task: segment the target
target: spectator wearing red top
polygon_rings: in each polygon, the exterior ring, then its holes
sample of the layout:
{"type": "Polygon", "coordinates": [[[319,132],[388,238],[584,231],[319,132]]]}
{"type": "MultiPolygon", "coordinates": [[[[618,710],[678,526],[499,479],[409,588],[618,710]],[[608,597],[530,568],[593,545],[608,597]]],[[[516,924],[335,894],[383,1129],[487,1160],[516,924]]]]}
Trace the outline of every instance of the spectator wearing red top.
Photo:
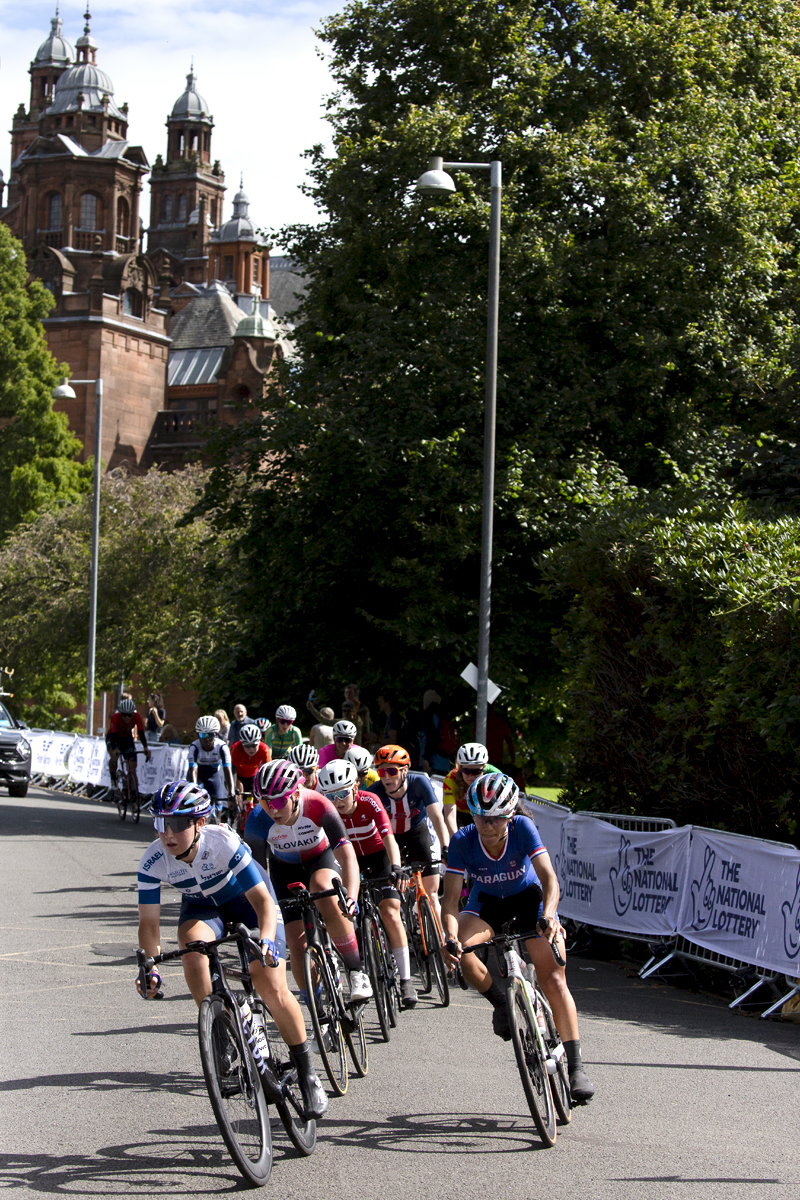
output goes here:
{"type": "MultiPolygon", "coordinates": [[[[328,800],[332,801],[340,815],[357,858],[360,871],[366,875],[387,876],[400,870],[400,851],[392,831],[386,809],[376,796],[358,788],[358,774],[355,764],[346,759],[335,759],[318,772],[317,788],[328,800]]],[[[399,894],[391,880],[385,880],[380,886],[382,896],[379,907],[397,965],[401,983],[401,993],[404,1007],[413,1008],[419,999],[410,977],[410,958],[406,933],[401,919],[399,894]]]]}

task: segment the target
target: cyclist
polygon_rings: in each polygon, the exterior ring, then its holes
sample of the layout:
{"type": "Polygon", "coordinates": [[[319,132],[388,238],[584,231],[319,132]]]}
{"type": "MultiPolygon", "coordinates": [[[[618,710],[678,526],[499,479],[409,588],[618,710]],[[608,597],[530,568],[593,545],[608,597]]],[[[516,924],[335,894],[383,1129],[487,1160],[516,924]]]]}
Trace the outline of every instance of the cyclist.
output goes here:
{"type": "Polygon", "coordinates": [[[109,755],[109,769],[112,783],[115,779],[119,755],[126,761],[128,771],[138,788],[136,765],[137,752],[134,741],[136,733],[144,748],[146,760],[150,761],[151,755],[146,739],[144,723],[132,699],[124,697],[120,699],[118,710],[112,714],[106,738],[106,744],[109,755]]]}
{"type": "MultiPolygon", "coordinates": [[[[435,861],[434,842],[428,823],[428,818],[440,843],[442,859],[446,857],[449,834],[442,815],[442,807],[438,802],[428,777],[424,773],[410,771],[410,758],[407,750],[398,745],[385,745],[377,750],[374,760],[379,779],[372,791],[381,801],[388,812],[393,833],[407,861],[420,861],[431,865],[435,861]]],[[[422,879],[438,918],[440,914],[438,895],[440,879],[438,866],[431,866],[422,879]]]]}
{"type": "Polygon", "coordinates": [[[199,718],[195,727],[198,738],[190,744],[189,753],[188,779],[194,783],[198,783],[208,791],[214,802],[214,818],[219,819],[223,808],[222,801],[227,800],[232,806],[234,787],[230,749],[227,743],[219,736],[220,724],[216,717],[208,715],[199,718]]]}
{"type": "Polygon", "coordinates": [[[363,790],[373,790],[373,785],[379,783],[379,776],[374,767],[373,757],[368,750],[361,746],[354,745],[349,748],[344,755],[345,759],[352,762],[356,767],[358,774],[359,787],[363,790]]]}
{"type": "Polygon", "coordinates": [[[480,743],[472,742],[460,746],[457,751],[455,768],[448,773],[443,784],[443,803],[445,820],[452,836],[459,827],[472,824],[472,816],[466,803],[466,792],[470,785],[482,774],[498,772],[498,768],[490,765],[488,751],[486,747],[480,743]]]}
{"type": "Polygon", "coordinates": [[[305,947],[304,924],[287,902],[293,898],[289,883],[303,883],[311,892],[332,888],[334,876],[340,876],[349,900],[347,917],[343,916],[336,897],[324,898],[316,903],[332,939],[350,974],[351,999],[359,1003],[372,997],[371,983],[362,966],[353,921],[356,912],[360,878],[356,856],[341,819],[333,805],[320,794],[302,786],[303,770],[295,764],[277,760],[262,766],[256,778],[254,792],[260,803],[249,816],[245,829],[245,838],[256,860],[269,869],[279,903],[289,914],[286,925],[286,937],[294,977],[305,1000],[303,963],[305,947]]]}
{"type": "Polygon", "coordinates": [[[338,758],[343,759],[347,751],[354,745],[357,734],[356,726],[349,720],[340,720],[335,722],[332,728],[333,738],[333,743],[322,748],[319,757],[319,765],[321,769],[331,761],[338,758]]]}
{"type": "MultiPolygon", "coordinates": [[[[160,927],[161,883],[169,883],[182,893],[178,925],[178,943],[181,948],[195,941],[212,941],[224,935],[226,923],[243,922],[249,929],[258,930],[266,967],[252,956],[250,967],[254,985],[267,1006],[286,1045],[297,1071],[307,1117],[322,1117],[329,1103],[313,1067],[301,1008],[287,984],[285,938],[282,917],[266,873],[253,860],[248,849],[231,829],[206,825],[211,808],[209,792],[185,779],[164,785],[154,796],[152,806],[158,838],[144,851],[139,864],[139,945],[150,958],[160,953],[160,927]]],[[[198,1006],[212,991],[208,958],[200,953],[190,953],[181,958],[186,982],[198,1006]]],[[[163,981],[154,969],[148,996],[153,997],[163,981]]]]}
{"type": "Polygon", "coordinates": [[[317,787],[317,771],[319,764],[319,753],[316,748],[309,743],[301,743],[301,745],[293,747],[287,755],[287,761],[292,762],[302,770],[305,778],[305,786],[314,791],[317,787]]]}
{"type": "Polygon", "coordinates": [[[253,782],[259,768],[266,762],[271,761],[271,751],[262,740],[260,730],[256,722],[246,722],[239,731],[239,739],[230,747],[231,761],[235,774],[237,796],[253,794],[253,782]]]}
{"type": "MultiPolygon", "coordinates": [[[[331,762],[319,771],[318,790],[332,801],[341,817],[357,856],[361,872],[377,876],[397,875],[401,870],[399,848],[391,830],[386,810],[376,796],[360,789],[357,768],[352,761],[345,759],[331,762]]],[[[387,932],[400,977],[403,1006],[412,1009],[419,1000],[411,979],[409,951],[406,932],[401,919],[399,893],[392,882],[385,882],[380,885],[382,897],[379,907],[387,932]]]]}
{"type": "Polygon", "coordinates": [[[587,1103],[595,1092],[582,1063],[576,1007],[566,981],[565,967],[555,963],[550,946],[554,942],[565,959],[564,931],[557,914],[559,888],[555,871],[534,823],[526,816],[514,815],[519,788],[509,777],[498,772],[480,776],[468,789],[467,802],[475,823],[456,832],[450,844],[443,902],[443,923],[447,940],[445,958],[452,964],[460,960],[465,979],[493,1006],[493,1032],[506,1040],[511,1039],[505,993],[475,953],[461,957],[462,947],[486,941],[500,931],[504,923],[517,916],[525,930],[536,928],[539,934],[525,941],[566,1052],[573,1103],[587,1103]],[[474,882],[466,905],[459,916],[458,907],[465,870],[474,882]]]}
{"type": "Polygon", "coordinates": [[[291,705],[285,704],[279,706],[276,712],[276,724],[269,726],[263,734],[264,740],[271,751],[273,760],[285,759],[290,749],[302,743],[302,736],[300,731],[295,725],[296,711],[291,705]]]}

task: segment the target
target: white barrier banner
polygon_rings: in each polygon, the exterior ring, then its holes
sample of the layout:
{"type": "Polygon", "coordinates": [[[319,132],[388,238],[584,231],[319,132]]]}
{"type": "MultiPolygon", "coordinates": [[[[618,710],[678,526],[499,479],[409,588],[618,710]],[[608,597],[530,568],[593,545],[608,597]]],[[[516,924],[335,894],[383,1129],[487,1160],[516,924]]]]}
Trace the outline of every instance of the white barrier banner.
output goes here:
{"type": "Polygon", "coordinates": [[[558,855],[552,855],[561,890],[559,914],[597,926],[627,932],[667,936],[676,933],[686,881],[690,841],[690,827],[651,833],[628,831],[590,816],[575,814],[562,825],[558,855]]]}
{"type": "Polygon", "coordinates": [[[679,922],[679,933],[688,940],[709,950],[793,976],[800,974],[800,851],[759,841],[693,829],[690,866],[679,922]]]}
{"type": "Polygon", "coordinates": [[[158,787],[179,779],[185,779],[187,775],[189,759],[189,747],[165,744],[160,757],[160,771],[158,787]]]}
{"type": "Polygon", "coordinates": [[[31,769],[32,774],[40,773],[53,778],[65,777],[68,773],[66,760],[75,739],[75,734],[49,731],[39,731],[33,732],[25,731],[26,739],[30,742],[32,754],[31,769]]]}
{"type": "Polygon", "coordinates": [[[534,822],[551,859],[554,863],[561,843],[561,831],[566,821],[572,814],[558,807],[549,805],[545,803],[537,803],[535,796],[525,797],[520,796],[519,806],[534,822]]]}
{"type": "Polygon", "coordinates": [[[97,786],[109,787],[111,784],[108,766],[108,755],[104,739],[85,735],[76,737],[68,758],[68,771],[70,778],[76,782],[97,786]]]}

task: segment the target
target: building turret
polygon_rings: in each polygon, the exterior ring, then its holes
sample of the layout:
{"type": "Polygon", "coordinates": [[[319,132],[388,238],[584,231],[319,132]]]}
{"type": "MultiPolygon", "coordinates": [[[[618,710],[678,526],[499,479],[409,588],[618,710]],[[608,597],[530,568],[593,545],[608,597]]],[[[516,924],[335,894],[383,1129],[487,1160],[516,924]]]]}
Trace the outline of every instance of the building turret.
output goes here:
{"type": "Polygon", "coordinates": [[[257,232],[253,221],[249,214],[250,201],[243,188],[243,179],[240,179],[240,189],[233,200],[233,215],[212,234],[209,243],[209,281],[220,280],[227,286],[234,296],[251,296],[258,292],[266,301],[269,296],[269,245],[257,232]]]}

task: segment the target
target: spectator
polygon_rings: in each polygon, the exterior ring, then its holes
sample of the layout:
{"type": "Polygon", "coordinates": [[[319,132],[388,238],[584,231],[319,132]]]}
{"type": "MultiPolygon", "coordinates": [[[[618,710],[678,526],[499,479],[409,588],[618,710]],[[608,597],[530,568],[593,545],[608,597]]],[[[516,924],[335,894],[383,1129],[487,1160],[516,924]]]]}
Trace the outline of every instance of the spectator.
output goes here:
{"type": "Polygon", "coordinates": [[[335,717],[334,711],[329,707],[322,707],[317,714],[309,700],[306,706],[320,718],[320,722],[312,727],[309,738],[310,744],[319,752],[324,746],[333,744],[333,732],[332,727],[335,717]]]}
{"type": "Polygon", "coordinates": [[[353,720],[363,737],[361,744],[374,740],[370,709],[360,701],[360,691],[358,685],[350,684],[344,687],[344,697],[345,703],[353,706],[353,715],[348,717],[343,708],[343,716],[347,719],[353,720]]]}
{"type": "Polygon", "coordinates": [[[419,741],[415,731],[409,724],[398,708],[397,698],[394,692],[389,689],[384,688],[377,698],[378,706],[385,718],[383,734],[379,741],[379,745],[398,745],[404,748],[409,754],[411,769],[417,771],[419,764],[419,741]]]}
{"type": "Polygon", "coordinates": [[[146,738],[148,743],[154,743],[158,742],[166,720],[166,715],[160,693],[152,692],[148,698],[148,709],[146,721],[146,738]]]}
{"type": "Polygon", "coordinates": [[[241,728],[248,720],[247,708],[241,703],[237,703],[233,709],[233,720],[230,724],[228,729],[227,738],[228,744],[231,745],[238,741],[241,728]]]}
{"type": "Polygon", "coordinates": [[[458,740],[455,728],[451,722],[443,717],[441,708],[442,698],[434,689],[430,688],[423,695],[422,711],[420,715],[420,756],[423,768],[432,773],[447,775],[451,768],[451,759],[458,747],[458,740]]]}
{"type": "Polygon", "coordinates": [[[220,736],[222,739],[227,741],[230,728],[230,721],[226,711],[222,709],[215,710],[214,715],[220,723],[220,736]]]}
{"type": "Polygon", "coordinates": [[[345,700],[342,705],[342,719],[354,725],[356,729],[355,743],[359,745],[364,745],[364,736],[363,723],[357,714],[355,706],[352,702],[345,700]]]}
{"type": "Polygon", "coordinates": [[[162,743],[175,742],[177,743],[181,741],[178,731],[174,725],[165,722],[161,728],[160,735],[158,740],[162,743]]]}

